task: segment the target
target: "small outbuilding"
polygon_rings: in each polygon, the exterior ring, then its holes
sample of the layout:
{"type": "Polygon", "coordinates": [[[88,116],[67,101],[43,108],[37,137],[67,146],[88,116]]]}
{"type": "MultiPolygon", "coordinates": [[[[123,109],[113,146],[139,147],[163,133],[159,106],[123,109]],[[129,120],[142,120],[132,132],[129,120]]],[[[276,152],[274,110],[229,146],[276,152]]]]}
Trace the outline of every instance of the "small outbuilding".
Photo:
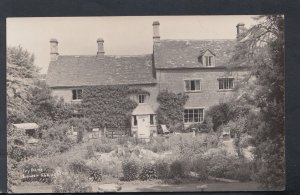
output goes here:
{"type": "Polygon", "coordinates": [[[132,119],[131,132],[134,137],[142,138],[146,139],[157,135],[156,115],[151,106],[145,103],[141,103],[133,110],[132,115],[132,119]]]}
{"type": "Polygon", "coordinates": [[[28,143],[31,144],[37,144],[38,142],[38,140],[36,138],[36,130],[40,127],[35,123],[20,123],[18,124],[13,124],[13,127],[22,131],[25,131],[25,134],[30,137],[29,138],[28,143]]]}

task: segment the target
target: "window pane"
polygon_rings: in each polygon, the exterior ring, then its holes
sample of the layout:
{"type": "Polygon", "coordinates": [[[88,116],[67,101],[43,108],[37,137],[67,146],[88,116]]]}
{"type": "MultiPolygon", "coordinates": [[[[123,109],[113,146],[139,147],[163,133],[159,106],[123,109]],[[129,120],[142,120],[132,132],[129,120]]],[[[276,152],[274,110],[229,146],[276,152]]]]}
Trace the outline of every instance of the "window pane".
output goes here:
{"type": "Polygon", "coordinates": [[[192,80],[191,83],[191,90],[194,91],[195,89],[195,81],[192,80]]]}
{"type": "Polygon", "coordinates": [[[221,79],[219,79],[219,89],[223,89],[223,80],[221,79]]]}
{"type": "Polygon", "coordinates": [[[153,125],[154,124],[153,115],[151,113],[150,118],[150,124],[153,125]]]}
{"type": "Polygon", "coordinates": [[[80,89],[78,90],[77,91],[77,99],[82,99],[82,90],[80,89]]]}
{"type": "Polygon", "coordinates": [[[134,126],[138,125],[137,124],[137,120],[136,116],[133,116],[134,120],[134,126]]]}
{"type": "Polygon", "coordinates": [[[195,83],[195,90],[200,90],[200,80],[196,80],[195,83]]]}
{"type": "Polygon", "coordinates": [[[190,81],[185,81],[185,87],[186,91],[189,91],[191,89],[190,85],[190,81]]]}
{"type": "Polygon", "coordinates": [[[210,66],[209,65],[208,59],[209,61],[208,56],[205,56],[205,62],[206,66],[210,66]]]}
{"type": "Polygon", "coordinates": [[[233,89],[233,79],[230,79],[230,81],[229,85],[230,89],[233,89]]]}
{"type": "Polygon", "coordinates": [[[72,99],[75,100],[77,99],[76,94],[76,90],[72,90],[72,99]]]}
{"type": "Polygon", "coordinates": [[[145,95],[141,95],[137,96],[139,97],[139,103],[144,103],[145,99],[145,95]]]}
{"type": "Polygon", "coordinates": [[[204,110],[203,109],[199,109],[199,118],[200,122],[202,122],[204,118],[203,119],[203,114],[204,110]]]}

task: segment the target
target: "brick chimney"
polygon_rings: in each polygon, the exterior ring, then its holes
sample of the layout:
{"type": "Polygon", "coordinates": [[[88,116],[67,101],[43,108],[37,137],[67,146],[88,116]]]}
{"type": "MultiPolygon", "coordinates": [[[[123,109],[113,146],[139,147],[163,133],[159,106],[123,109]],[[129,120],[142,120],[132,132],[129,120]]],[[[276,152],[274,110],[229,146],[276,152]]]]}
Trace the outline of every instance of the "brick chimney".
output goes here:
{"type": "Polygon", "coordinates": [[[52,61],[56,61],[59,55],[58,50],[58,41],[56,39],[52,38],[51,40],[50,38],[50,60],[52,61]]]}
{"type": "Polygon", "coordinates": [[[237,29],[237,39],[240,39],[242,35],[246,30],[245,25],[244,23],[238,23],[236,27],[237,29]]]}
{"type": "Polygon", "coordinates": [[[104,41],[102,38],[98,38],[97,40],[98,48],[97,54],[97,58],[102,59],[104,58],[104,52],[105,54],[104,49],[104,43],[103,45],[104,41]]]}
{"type": "Polygon", "coordinates": [[[154,21],[153,24],[153,39],[154,43],[159,43],[160,42],[159,29],[159,25],[160,25],[159,21],[154,21]]]}

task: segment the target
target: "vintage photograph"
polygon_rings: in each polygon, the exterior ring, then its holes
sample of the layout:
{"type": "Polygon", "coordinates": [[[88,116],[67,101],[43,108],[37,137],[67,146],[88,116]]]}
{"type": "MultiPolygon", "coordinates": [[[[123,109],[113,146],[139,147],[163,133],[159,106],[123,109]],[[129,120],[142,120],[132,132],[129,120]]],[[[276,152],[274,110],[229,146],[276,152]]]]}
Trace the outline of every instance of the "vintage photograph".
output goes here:
{"type": "Polygon", "coordinates": [[[91,17],[21,17],[7,18],[6,86],[7,90],[7,146],[8,190],[13,193],[64,193],[97,192],[140,192],[235,191],[280,191],[285,189],[284,72],[284,15],[224,15],[196,16],[137,16],[91,17]]]}

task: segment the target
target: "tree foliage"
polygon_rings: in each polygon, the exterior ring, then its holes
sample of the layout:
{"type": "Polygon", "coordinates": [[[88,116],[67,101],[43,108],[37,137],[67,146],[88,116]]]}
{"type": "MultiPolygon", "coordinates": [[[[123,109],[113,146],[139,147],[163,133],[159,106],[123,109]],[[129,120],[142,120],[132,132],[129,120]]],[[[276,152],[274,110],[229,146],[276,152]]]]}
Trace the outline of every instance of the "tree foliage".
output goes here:
{"type": "Polygon", "coordinates": [[[26,114],[29,110],[30,104],[29,99],[31,95],[28,91],[33,84],[34,79],[37,75],[38,71],[34,64],[34,55],[30,53],[25,49],[20,46],[16,47],[9,47],[7,50],[7,77],[6,81],[7,89],[7,121],[9,124],[17,122],[24,122],[26,119],[26,114]]]}
{"type": "Polygon", "coordinates": [[[244,35],[237,48],[235,57],[236,63],[251,65],[250,77],[246,83],[254,91],[244,90],[241,96],[247,103],[255,106],[259,109],[259,113],[257,117],[258,122],[253,122],[252,127],[248,124],[249,131],[253,132],[256,149],[255,154],[258,170],[257,179],[264,187],[272,189],[283,189],[285,183],[284,148],[284,20],[282,15],[271,15],[269,16],[261,16],[257,18],[258,23],[249,29],[244,35]]]}
{"type": "Polygon", "coordinates": [[[8,187],[11,191],[11,186],[17,184],[19,180],[20,176],[16,170],[18,165],[20,161],[26,158],[27,152],[24,147],[25,141],[25,131],[18,131],[14,128],[12,126],[13,123],[24,122],[26,121],[30,108],[30,104],[29,99],[32,95],[27,91],[33,86],[33,82],[35,78],[38,71],[34,64],[34,56],[25,49],[20,46],[16,47],[9,47],[7,50],[7,76],[6,80],[7,90],[7,137],[8,167],[8,187]]]}
{"type": "Polygon", "coordinates": [[[188,98],[188,96],[184,94],[178,93],[180,94],[176,94],[168,91],[163,91],[158,94],[157,98],[158,104],[159,102],[159,107],[157,111],[157,116],[158,124],[166,124],[172,132],[173,131],[183,131],[184,129],[183,116],[184,110],[184,106],[188,98]]]}

